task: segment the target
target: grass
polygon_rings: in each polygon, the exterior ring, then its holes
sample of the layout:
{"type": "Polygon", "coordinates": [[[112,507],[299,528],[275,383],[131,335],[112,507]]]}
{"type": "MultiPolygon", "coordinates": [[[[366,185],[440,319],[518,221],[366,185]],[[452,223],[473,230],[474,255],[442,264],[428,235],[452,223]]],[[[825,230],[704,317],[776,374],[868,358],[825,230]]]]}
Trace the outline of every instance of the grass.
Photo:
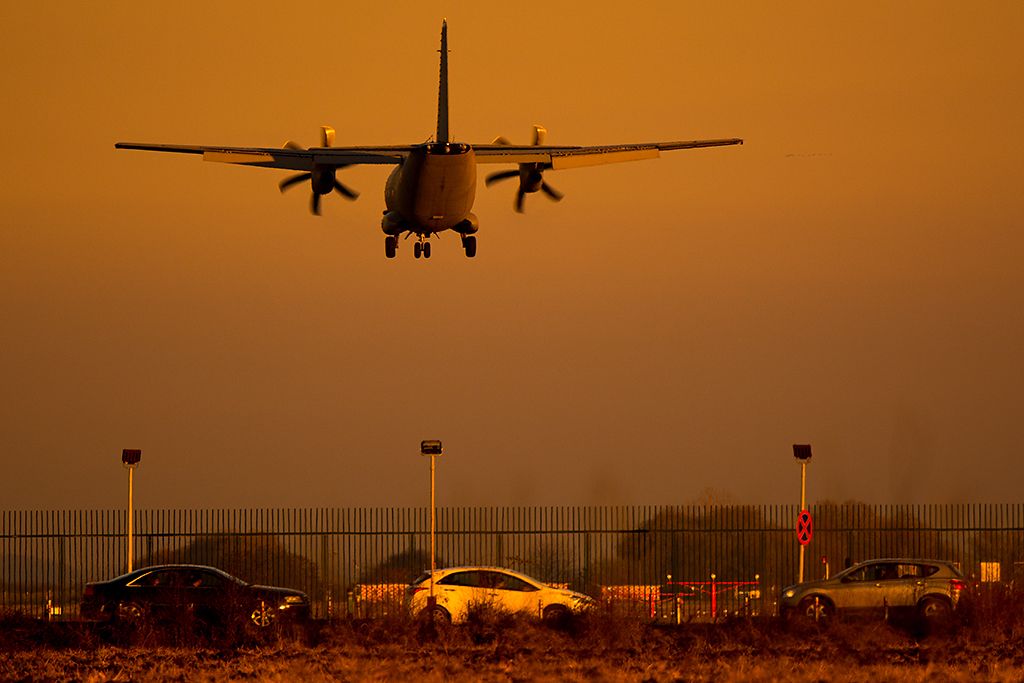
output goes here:
{"type": "Polygon", "coordinates": [[[182,640],[182,633],[146,634],[141,643],[127,644],[84,625],[50,624],[10,615],[0,621],[0,680],[254,680],[311,682],[333,680],[386,681],[400,680],[439,681],[451,679],[493,681],[863,681],[1016,681],[1024,679],[1024,614],[1020,604],[977,601],[964,605],[964,622],[949,629],[927,635],[880,621],[840,621],[822,629],[812,625],[792,628],[772,619],[738,620],[717,625],[662,626],[598,611],[556,628],[519,616],[488,610],[475,611],[466,624],[453,627],[399,619],[324,623],[306,633],[279,634],[261,641],[238,639],[211,646],[205,642],[182,640]]]}

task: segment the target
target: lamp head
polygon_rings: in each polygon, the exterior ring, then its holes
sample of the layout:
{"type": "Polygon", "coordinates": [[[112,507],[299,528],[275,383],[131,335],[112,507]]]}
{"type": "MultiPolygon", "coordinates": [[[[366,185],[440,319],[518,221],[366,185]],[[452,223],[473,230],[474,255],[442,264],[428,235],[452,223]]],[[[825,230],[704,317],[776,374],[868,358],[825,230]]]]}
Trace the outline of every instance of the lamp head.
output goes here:
{"type": "Polygon", "coordinates": [[[443,455],[443,446],[441,440],[425,440],[421,442],[421,454],[423,455],[438,456],[443,455]]]}

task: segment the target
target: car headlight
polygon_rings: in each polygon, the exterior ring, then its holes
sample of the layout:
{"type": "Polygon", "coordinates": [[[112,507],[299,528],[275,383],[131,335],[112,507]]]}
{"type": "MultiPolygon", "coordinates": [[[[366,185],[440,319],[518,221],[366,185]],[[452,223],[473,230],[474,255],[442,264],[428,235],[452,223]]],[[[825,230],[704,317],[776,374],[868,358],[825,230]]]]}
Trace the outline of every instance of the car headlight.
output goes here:
{"type": "Polygon", "coordinates": [[[788,589],[783,593],[784,597],[788,598],[792,598],[795,594],[795,590],[793,589],[788,589]]]}

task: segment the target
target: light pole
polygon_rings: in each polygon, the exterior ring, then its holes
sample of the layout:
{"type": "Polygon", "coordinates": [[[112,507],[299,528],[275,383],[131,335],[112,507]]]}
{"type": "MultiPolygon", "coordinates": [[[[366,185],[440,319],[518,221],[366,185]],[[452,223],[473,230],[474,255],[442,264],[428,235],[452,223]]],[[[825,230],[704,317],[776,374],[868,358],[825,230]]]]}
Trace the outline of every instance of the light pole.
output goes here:
{"type": "Polygon", "coordinates": [[[128,470],[129,493],[128,498],[127,555],[127,571],[132,573],[134,564],[133,549],[133,474],[134,468],[140,463],[142,450],[138,449],[123,449],[122,454],[122,463],[128,470]]]}
{"type": "Polygon", "coordinates": [[[421,444],[421,455],[428,456],[430,460],[430,577],[428,605],[428,609],[432,610],[436,603],[434,592],[434,573],[436,569],[436,549],[435,536],[436,532],[435,483],[435,459],[443,454],[443,446],[441,440],[423,440],[421,444]]]}
{"type": "MultiPolygon", "coordinates": [[[[794,457],[800,462],[801,473],[800,514],[802,519],[806,510],[806,466],[812,456],[811,444],[794,444],[793,449],[794,457]]],[[[799,568],[799,572],[798,583],[802,583],[804,576],[804,566],[806,542],[800,539],[799,568]]],[[[806,517],[809,522],[809,513],[806,517]]],[[[809,533],[807,539],[809,542],[809,533]]]]}

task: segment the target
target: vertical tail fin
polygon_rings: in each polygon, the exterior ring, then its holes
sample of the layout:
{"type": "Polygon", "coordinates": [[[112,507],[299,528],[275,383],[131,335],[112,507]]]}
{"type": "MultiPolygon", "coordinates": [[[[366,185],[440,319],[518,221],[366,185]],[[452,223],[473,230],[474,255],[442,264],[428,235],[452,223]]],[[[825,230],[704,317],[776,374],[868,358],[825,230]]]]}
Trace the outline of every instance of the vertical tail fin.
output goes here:
{"type": "Polygon", "coordinates": [[[441,37],[440,60],[440,68],[438,102],[438,113],[436,143],[447,144],[449,140],[448,101],[448,63],[447,30],[446,19],[442,22],[441,37]]]}

